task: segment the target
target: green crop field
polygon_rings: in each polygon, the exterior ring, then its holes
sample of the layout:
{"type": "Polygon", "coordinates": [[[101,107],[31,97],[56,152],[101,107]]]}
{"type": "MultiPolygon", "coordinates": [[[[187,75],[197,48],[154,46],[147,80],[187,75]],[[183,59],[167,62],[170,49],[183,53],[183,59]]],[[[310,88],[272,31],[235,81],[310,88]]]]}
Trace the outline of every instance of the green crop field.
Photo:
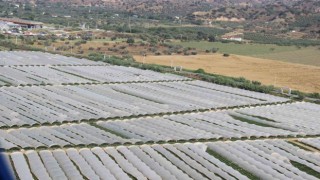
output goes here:
{"type": "Polygon", "coordinates": [[[261,58],[268,59],[277,60],[287,62],[303,64],[309,65],[320,66],[320,51],[319,47],[303,47],[299,48],[295,46],[282,46],[267,44],[244,44],[228,43],[214,42],[198,41],[200,42],[194,41],[188,42],[172,42],[176,45],[181,45],[185,47],[190,47],[199,49],[204,50],[215,48],[219,48],[219,53],[225,53],[241,55],[261,58]]]}

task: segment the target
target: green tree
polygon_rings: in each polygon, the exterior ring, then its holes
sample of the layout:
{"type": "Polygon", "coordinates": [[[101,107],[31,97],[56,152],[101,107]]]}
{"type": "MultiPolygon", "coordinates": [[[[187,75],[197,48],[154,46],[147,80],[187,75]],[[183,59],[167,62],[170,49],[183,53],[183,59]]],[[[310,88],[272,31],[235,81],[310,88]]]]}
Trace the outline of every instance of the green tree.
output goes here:
{"type": "Polygon", "coordinates": [[[215,40],[216,40],[214,35],[210,35],[208,38],[208,41],[211,42],[215,42],[215,40]]]}
{"type": "Polygon", "coordinates": [[[127,43],[130,44],[134,44],[135,41],[134,38],[131,37],[127,39],[127,43]]]}

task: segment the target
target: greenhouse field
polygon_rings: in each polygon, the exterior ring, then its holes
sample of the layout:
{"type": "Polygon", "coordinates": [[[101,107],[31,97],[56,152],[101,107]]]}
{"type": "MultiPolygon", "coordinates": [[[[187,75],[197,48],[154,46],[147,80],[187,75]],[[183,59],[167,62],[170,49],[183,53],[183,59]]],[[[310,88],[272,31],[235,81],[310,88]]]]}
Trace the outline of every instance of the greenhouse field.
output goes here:
{"type": "Polygon", "coordinates": [[[194,111],[206,109],[223,108],[251,105],[264,104],[289,101],[287,99],[260,93],[256,93],[248,94],[248,92],[241,90],[237,92],[235,88],[220,90],[216,90],[211,87],[202,87],[196,86],[199,82],[195,81],[190,83],[181,82],[149,83],[132,83],[128,84],[96,85],[58,86],[6,87],[0,88],[0,99],[3,103],[0,107],[0,127],[7,127],[42,124],[47,124],[106,118],[124,117],[155,114],[180,112],[183,111],[194,111]],[[201,91],[201,93],[195,94],[196,91],[201,91]],[[38,113],[41,109],[41,114],[38,113]]]}
{"type": "Polygon", "coordinates": [[[115,66],[108,64],[58,55],[36,52],[0,52],[0,148],[15,179],[51,179],[55,180],[66,179],[155,179],[178,180],[193,179],[320,179],[320,105],[304,102],[296,102],[286,98],[224,86],[174,75],[127,67],[115,66]]]}
{"type": "MultiPolygon", "coordinates": [[[[100,66],[84,65],[82,66],[63,66],[59,67],[47,66],[29,66],[7,67],[0,67],[0,80],[12,85],[16,86],[21,85],[43,85],[47,84],[51,85],[60,84],[79,84],[104,83],[147,82],[162,81],[166,81],[189,80],[186,78],[175,75],[169,74],[162,74],[156,73],[152,71],[143,71],[133,68],[124,67],[118,66],[100,66]]],[[[4,84],[0,84],[0,86],[4,84]]]]}
{"type": "Polygon", "coordinates": [[[284,140],[257,140],[255,141],[246,141],[203,143],[167,144],[160,145],[160,144],[133,146],[101,147],[75,149],[75,148],[36,151],[32,150],[28,150],[24,152],[16,152],[6,153],[6,157],[10,165],[14,169],[13,174],[22,179],[33,179],[33,177],[40,179],[128,179],[132,177],[139,179],[243,179],[258,179],[262,178],[273,179],[317,179],[316,174],[319,174],[320,170],[319,166],[320,158],[317,153],[312,153],[295,146],[284,140]],[[307,166],[314,174],[309,174],[303,171],[302,166],[307,166]]]}

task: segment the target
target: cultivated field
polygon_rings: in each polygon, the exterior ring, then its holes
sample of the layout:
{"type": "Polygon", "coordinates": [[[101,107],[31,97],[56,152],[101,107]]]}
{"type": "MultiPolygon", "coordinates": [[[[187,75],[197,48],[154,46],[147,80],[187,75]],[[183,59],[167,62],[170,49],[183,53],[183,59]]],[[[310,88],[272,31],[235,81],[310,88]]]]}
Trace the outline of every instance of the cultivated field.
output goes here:
{"type": "MultiPolygon", "coordinates": [[[[203,68],[206,72],[235,77],[244,77],[251,80],[256,80],[268,85],[273,85],[281,87],[288,87],[306,92],[320,92],[320,68],[315,66],[301,65],[257,58],[237,55],[232,55],[229,57],[224,57],[220,54],[216,54],[212,55],[207,55],[185,56],[178,55],[170,56],[147,56],[144,62],[149,63],[165,65],[171,65],[172,62],[174,66],[182,66],[187,69],[194,69],[203,68]]],[[[144,61],[142,56],[135,56],[135,59],[140,62],[144,61]]]]}
{"type": "Polygon", "coordinates": [[[153,180],[170,179],[174,180],[233,179],[312,179],[320,178],[319,159],[319,147],[320,125],[319,121],[320,105],[304,102],[292,102],[286,98],[191,79],[171,74],[161,73],[129,67],[125,67],[39,52],[0,52],[0,82],[4,77],[6,84],[0,84],[0,149],[5,151],[0,153],[6,159],[11,174],[17,179],[25,180],[34,179],[93,179],[128,180],[132,179],[153,180]]]}
{"type": "Polygon", "coordinates": [[[239,44],[231,43],[209,42],[202,41],[198,42],[194,42],[176,42],[172,44],[181,45],[185,47],[190,47],[199,49],[204,50],[215,48],[219,48],[219,53],[226,53],[240,55],[248,56],[267,59],[278,60],[280,61],[296,63],[308,65],[320,66],[320,51],[319,47],[306,47],[286,46],[282,46],[266,44],[239,44]]]}

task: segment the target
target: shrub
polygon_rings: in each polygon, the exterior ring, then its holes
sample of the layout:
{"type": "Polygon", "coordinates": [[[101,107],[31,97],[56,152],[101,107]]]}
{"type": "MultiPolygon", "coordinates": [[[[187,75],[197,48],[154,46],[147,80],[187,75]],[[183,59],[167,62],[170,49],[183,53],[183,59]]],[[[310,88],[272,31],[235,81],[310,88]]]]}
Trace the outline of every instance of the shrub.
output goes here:
{"type": "Polygon", "coordinates": [[[154,53],[157,51],[157,48],[153,47],[149,48],[148,50],[154,53]]]}
{"type": "Polygon", "coordinates": [[[122,49],[126,49],[128,47],[126,46],[121,46],[118,48],[122,49]]]}
{"type": "Polygon", "coordinates": [[[219,49],[220,48],[212,48],[211,51],[212,53],[216,53],[219,49]]]}
{"type": "Polygon", "coordinates": [[[197,52],[196,51],[192,51],[191,54],[193,55],[197,55],[197,52]]]}
{"type": "Polygon", "coordinates": [[[200,69],[202,68],[195,70],[194,73],[196,73],[205,74],[205,73],[204,69],[200,69]]]}
{"type": "Polygon", "coordinates": [[[320,93],[311,93],[310,96],[312,98],[320,99],[320,93]]]}
{"type": "Polygon", "coordinates": [[[252,81],[252,84],[257,85],[261,85],[261,82],[257,81],[252,81]]]}
{"type": "Polygon", "coordinates": [[[68,39],[71,40],[75,40],[76,39],[75,36],[69,36],[68,39]]]}
{"type": "Polygon", "coordinates": [[[80,46],[81,44],[81,42],[75,42],[74,45],[76,46],[80,46]]]}
{"type": "Polygon", "coordinates": [[[230,55],[226,53],[224,53],[223,56],[225,57],[229,57],[230,55]]]}
{"type": "Polygon", "coordinates": [[[128,38],[126,42],[129,44],[134,44],[135,40],[131,37],[129,38],[128,38]]]}

